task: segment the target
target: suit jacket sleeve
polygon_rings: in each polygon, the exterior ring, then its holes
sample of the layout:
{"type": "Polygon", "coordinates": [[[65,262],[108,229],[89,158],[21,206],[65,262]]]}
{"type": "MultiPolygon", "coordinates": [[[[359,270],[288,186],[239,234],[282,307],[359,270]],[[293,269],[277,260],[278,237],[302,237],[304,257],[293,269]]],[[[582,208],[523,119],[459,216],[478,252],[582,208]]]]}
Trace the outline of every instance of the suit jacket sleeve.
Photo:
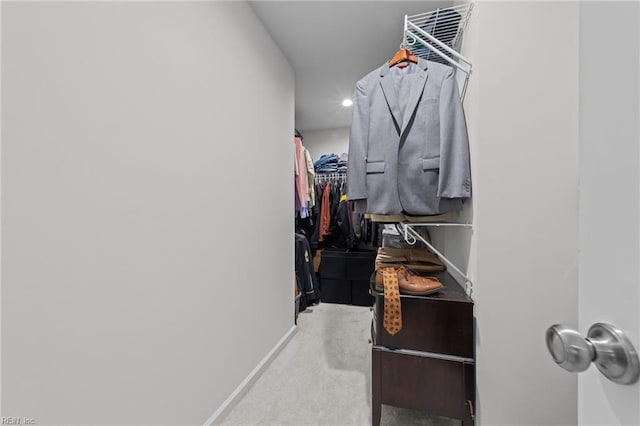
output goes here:
{"type": "Polygon", "coordinates": [[[349,153],[347,175],[348,196],[350,200],[361,200],[367,198],[366,181],[366,158],[368,149],[369,109],[369,100],[363,82],[359,81],[356,85],[352,122],[349,141],[349,153]]]}
{"type": "Polygon", "coordinates": [[[468,138],[466,124],[457,84],[455,78],[455,72],[452,68],[444,79],[441,90],[440,101],[440,169],[438,191],[437,195],[442,198],[469,198],[471,194],[471,182],[468,138]]]}

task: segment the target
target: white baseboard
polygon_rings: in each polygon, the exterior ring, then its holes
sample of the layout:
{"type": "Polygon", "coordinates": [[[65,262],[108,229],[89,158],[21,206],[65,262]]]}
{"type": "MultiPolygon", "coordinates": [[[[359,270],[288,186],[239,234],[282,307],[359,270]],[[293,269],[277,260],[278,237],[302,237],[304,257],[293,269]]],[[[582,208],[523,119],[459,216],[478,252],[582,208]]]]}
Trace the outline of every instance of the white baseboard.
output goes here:
{"type": "Polygon", "coordinates": [[[286,345],[293,336],[298,328],[294,325],[280,340],[273,348],[249,374],[243,381],[210,417],[204,424],[204,426],[210,426],[220,424],[222,421],[249,390],[255,382],[264,372],[269,365],[286,345]]]}

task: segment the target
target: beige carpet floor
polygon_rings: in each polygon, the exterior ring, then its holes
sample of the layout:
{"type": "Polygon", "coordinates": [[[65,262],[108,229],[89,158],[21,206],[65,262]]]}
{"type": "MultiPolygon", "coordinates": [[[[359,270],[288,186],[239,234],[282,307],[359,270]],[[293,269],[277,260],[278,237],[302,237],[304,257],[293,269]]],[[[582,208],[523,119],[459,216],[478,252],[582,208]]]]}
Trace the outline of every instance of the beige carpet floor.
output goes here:
{"type": "MultiPolygon", "coordinates": [[[[221,423],[226,426],[245,425],[317,425],[354,426],[371,424],[371,360],[370,329],[372,315],[368,308],[324,303],[307,309],[298,316],[298,331],[244,397],[221,423]]],[[[451,426],[461,424],[458,420],[432,416],[420,412],[383,405],[381,425],[392,425],[451,426]]]]}

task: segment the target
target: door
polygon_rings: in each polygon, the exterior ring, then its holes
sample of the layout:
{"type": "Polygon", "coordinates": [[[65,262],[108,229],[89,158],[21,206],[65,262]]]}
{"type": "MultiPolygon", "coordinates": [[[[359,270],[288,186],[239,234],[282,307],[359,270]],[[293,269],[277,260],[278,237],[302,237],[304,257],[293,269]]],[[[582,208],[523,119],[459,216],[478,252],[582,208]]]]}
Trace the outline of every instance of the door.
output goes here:
{"type": "MultiPolygon", "coordinates": [[[[640,349],[640,157],[639,62],[640,42],[639,33],[640,9],[637,2],[583,2],[580,6],[580,206],[579,331],[584,335],[592,324],[599,322],[611,323],[626,333],[636,349],[640,349]]],[[[640,384],[620,385],[608,380],[593,365],[578,377],[578,424],[583,425],[640,425],[640,384]]]]}

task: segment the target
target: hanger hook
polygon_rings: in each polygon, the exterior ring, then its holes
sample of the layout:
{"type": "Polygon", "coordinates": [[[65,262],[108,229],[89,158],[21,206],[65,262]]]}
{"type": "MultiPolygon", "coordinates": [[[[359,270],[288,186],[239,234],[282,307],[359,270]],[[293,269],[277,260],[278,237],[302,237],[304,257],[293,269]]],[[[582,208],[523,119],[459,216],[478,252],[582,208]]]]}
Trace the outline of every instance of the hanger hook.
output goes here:
{"type": "Polygon", "coordinates": [[[407,243],[412,246],[416,244],[417,243],[417,239],[412,235],[410,235],[409,231],[409,227],[405,224],[401,224],[403,228],[404,232],[404,238],[407,243]]]}
{"type": "Polygon", "coordinates": [[[406,36],[411,38],[411,41],[405,41],[404,45],[407,46],[411,46],[415,45],[416,41],[417,41],[415,37],[411,34],[409,32],[406,36]]]}

